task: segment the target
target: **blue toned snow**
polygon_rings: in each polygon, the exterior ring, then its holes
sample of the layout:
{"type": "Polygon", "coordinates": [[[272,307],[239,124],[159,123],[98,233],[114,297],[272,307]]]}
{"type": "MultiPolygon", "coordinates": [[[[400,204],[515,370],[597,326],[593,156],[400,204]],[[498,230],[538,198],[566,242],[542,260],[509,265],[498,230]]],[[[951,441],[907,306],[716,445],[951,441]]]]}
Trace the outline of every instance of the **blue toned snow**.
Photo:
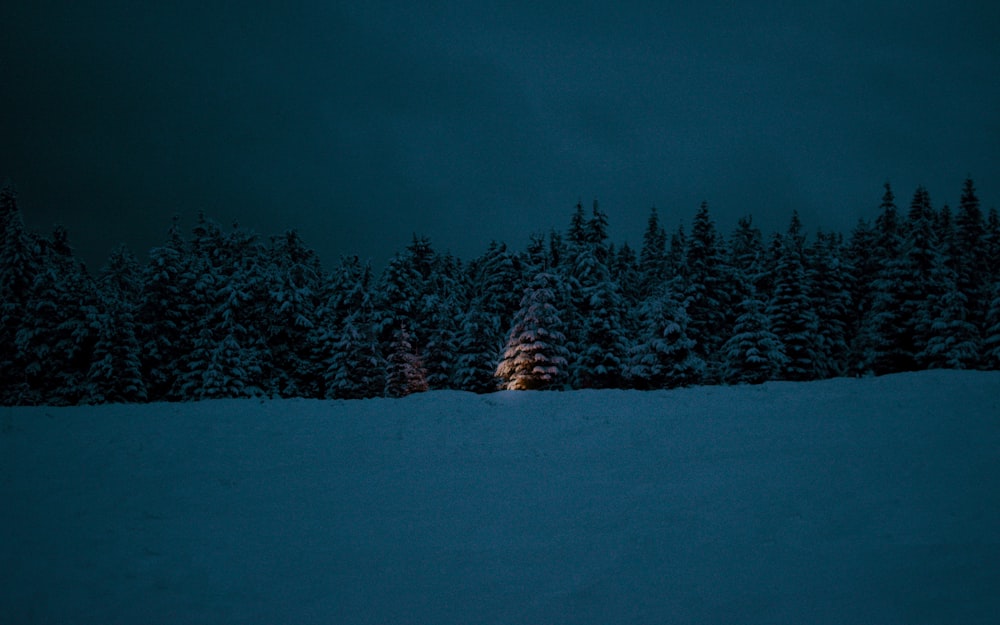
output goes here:
{"type": "Polygon", "coordinates": [[[0,622],[11,625],[34,623],[259,624],[643,623],[837,624],[996,623],[1000,600],[1000,373],[936,371],[874,378],[662,391],[507,392],[482,396],[450,391],[367,401],[239,401],[67,408],[0,408],[0,622]]]}

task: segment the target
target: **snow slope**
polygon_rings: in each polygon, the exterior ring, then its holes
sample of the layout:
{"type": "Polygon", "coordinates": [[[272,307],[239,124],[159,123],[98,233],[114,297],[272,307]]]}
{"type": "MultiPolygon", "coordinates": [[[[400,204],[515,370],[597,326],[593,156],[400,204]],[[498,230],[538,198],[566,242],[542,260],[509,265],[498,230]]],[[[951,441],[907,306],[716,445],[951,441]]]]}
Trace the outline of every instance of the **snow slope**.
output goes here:
{"type": "Polygon", "coordinates": [[[663,391],[508,392],[482,396],[455,392],[426,393],[398,400],[324,401],[242,401],[66,408],[0,408],[0,623],[40,623],[428,623],[996,623],[1000,600],[1000,373],[936,371],[874,378],[663,391]]]}

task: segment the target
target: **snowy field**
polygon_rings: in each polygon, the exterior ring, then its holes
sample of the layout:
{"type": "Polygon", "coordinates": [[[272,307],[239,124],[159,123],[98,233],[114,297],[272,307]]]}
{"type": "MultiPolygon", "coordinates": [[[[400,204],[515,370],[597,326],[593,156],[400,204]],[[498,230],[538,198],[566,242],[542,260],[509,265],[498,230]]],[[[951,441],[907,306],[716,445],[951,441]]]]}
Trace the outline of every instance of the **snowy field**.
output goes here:
{"type": "Polygon", "coordinates": [[[873,378],[652,392],[594,391],[477,395],[454,392],[426,393],[399,400],[331,401],[243,401],[67,408],[0,408],[0,623],[116,624],[591,623],[995,624],[1000,616],[1000,373],[938,371],[873,378]]]}

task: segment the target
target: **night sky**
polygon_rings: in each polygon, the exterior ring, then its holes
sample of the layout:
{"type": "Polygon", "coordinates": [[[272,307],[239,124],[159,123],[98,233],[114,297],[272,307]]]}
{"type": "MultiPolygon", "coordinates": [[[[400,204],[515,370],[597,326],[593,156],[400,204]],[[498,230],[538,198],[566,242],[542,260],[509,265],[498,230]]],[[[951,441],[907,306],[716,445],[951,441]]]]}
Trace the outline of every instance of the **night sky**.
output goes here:
{"type": "Polygon", "coordinates": [[[725,234],[748,212],[765,231],[783,229],[795,208],[807,227],[849,231],[860,217],[874,218],[885,181],[891,181],[904,208],[918,183],[927,186],[935,206],[957,203],[964,177],[973,176],[986,209],[1000,202],[1000,4],[993,2],[757,2],[454,2],[289,2],[13,0],[0,7],[0,179],[14,182],[28,227],[43,232],[64,223],[80,256],[96,270],[116,243],[126,242],[140,258],[163,241],[175,213],[188,231],[200,209],[225,226],[235,221],[266,236],[296,227],[330,267],[341,254],[358,254],[380,265],[418,233],[429,235],[436,249],[471,259],[496,238],[522,250],[529,233],[565,228],[576,202],[598,199],[610,218],[612,239],[639,245],[650,206],[657,206],[668,229],[689,222],[704,199],[725,234]]]}

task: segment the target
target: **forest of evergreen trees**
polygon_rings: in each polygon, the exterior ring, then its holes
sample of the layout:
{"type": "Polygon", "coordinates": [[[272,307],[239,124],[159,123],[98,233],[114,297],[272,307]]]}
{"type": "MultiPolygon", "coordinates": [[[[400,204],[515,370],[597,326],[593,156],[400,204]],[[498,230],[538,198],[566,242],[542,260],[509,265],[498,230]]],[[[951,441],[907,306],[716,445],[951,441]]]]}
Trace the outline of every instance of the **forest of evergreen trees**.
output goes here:
{"type": "Polygon", "coordinates": [[[719,233],[704,203],[689,228],[667,233],[653,208],[640,250],[608,242],[607,218],[596,203],[589,212],[578,204],[566,231],[532,235],[522,252],[495,242],[468,263],[434,250],[428,239],[419,237],[392,258],[380,276],[356,257],[344,258],[331,274],[294,230],[266,241],[240,227],[225,230],[203,216],[186,237],[175,222],[162,246],[152,249],[144,265],[120,246],[96,276],[75,259],[64,228],[46,238],[26,231],[11,187],[0,190],[0,404],[9,405],[166,401],[259,396],[345,399],[403,395],[429,389],[459,389],[482,393],[502,389],[631,388],[658,389],[700,384],[731,384],[881,374],[931,368],[1000,368],[1000,221],[994,208],[984,217],[972,180],[966,180],[957,210],[933,206],[925,188],[917,188],[907,210],[898,209],[888,183],[874,224],[862,220],[849,235],[819,232],[808,238],[795,213],[786,230],[766,237],[746,216],[726,238],[719,233]]]}

